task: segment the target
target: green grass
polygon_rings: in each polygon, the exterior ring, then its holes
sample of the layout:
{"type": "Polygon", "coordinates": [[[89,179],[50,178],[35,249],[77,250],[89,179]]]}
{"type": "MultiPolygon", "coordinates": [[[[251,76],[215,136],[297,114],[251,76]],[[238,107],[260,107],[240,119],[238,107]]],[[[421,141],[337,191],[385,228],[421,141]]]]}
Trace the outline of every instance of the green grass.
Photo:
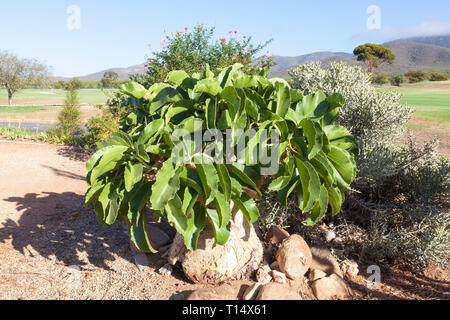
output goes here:
{"type": "MultiPolygon", "coordinates": [[[[65,98],[66,91],[62,90],[40,89],[26,89],[21,91],[20,91],[13,96],[13,104],[30,106],[41,105],[62,105],[65,98]]],[[[99,89],[83,89],[79,91],[80,103],[93,105],[100,104],[104,104],[108,98],[109,90],[105,92],[99,89]]],[[[0,105],[6,106],[8,103],[8,98],[6,90],[0,88],[0,105]]]]}
{"type": "Polygon", "coordinates": [[[441,82],[425,82],[408,85],[393,89],[378,89],[384,91],[394,90],[400,92],[403,96],[401,100],[401,103],[410,105],[416,107],[416,116],[427,119],[436,120],[446,123],[450,123],[450,81],[445,81],[441,82]]]}
{"type": "Polygon", "coordinates": [[[52,109],[54,107],[46,106],[11,106],[13,107],[5,106],[0,106],[0,113],[28,113],[35,112],[52,109]]]}

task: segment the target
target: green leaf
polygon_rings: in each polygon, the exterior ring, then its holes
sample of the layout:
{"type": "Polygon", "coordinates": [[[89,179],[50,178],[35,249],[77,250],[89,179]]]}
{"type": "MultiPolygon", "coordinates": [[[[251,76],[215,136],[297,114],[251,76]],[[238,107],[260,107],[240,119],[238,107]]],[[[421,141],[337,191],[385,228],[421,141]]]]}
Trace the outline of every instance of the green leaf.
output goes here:
{"type": "Polygon", "coordinates": [[[305,117],[300,123],[300,124],[307,139],[308,143],[308,159],[312,159],[322,150],[323,144],[323,133],[320,124],[309,119],[305,117]]]}
{"type": "Polygon", "coordinates": [[[152,187],[152,192],[150,200],[152,209],[157,210],[163,210],[167,204],[169,200],[173,199],[180,187],[180,175],[183,170],[183,167],[175,167],[173,162],[171,158],[164,162],[163,166],[158,172],[156,177],[156,181],[152,187]]]}
{"type": "Polygon", "coordinates": [[[306,212],[310,210],[318,199],[320,195],[320,186],[321,186],[319,177],[313,167],[306,159],[302,159],[298,157],[296,159],[296,164],[303,192],[303,203],[299,204],[302,211],[306,212]]]}
{"type": "Polygon", "coordinates": [[[278,91],[277,102],[276,114],[283,118],[285,117],[290,107],[291,96],[290,95],[290,90],[289,85],[287,85],[281,82],[276,82],[276,87],[278,91]]]}
{"type": "Polygon", "coordinates": [[[207,164],[195,163],[197,170],[201,180],[206,197],[206,205],[209,205],[213,201],[215,197],[218,192],[219,178],[216,169],[213,164],[207,164]]]}
{"type": "Polygon", "coordinates": [[[139,219],[136,224],[132,224],[128,226],[129,233],[133,242],[138,249],[144,252],[156,253],[157,251],[153,249],[148,236],[146,213],[144,209],[140,215],[139,214],[139,219]]]}
{"type": "Polygon", "coordinates": [[[258,220],[259,216],[259,212],[256,204],[254,200],[244,192],[239,196],[232,196],[232,200],[235,205],[239,208],[249,223],[254,223],[258,220]]]}
{"type": "Polygon", "coordinates": [[[206,102],[206,113],[205,111],[206,117],[207,129],[216,129],[216,124],[217,110],[216,101],[213,99],[207,99],[206,102]]]}
{"type": "Polygon", "coordinates": [[[171,82],[179,86],[181,85],[186,78],[189,78],[189,75],[183,70],[178,70],[169,72],[166,78],[166,82],[171,82]]]}
{"type": "Polygon", "coordinates": [[[184,235],[188,227],[188,223],[187,218],[183,210],[183,205],[181,200],[177,194],[170,200],[169,200],[165,208],[167,215],[168,222],[171,223],[180,234],[184,235]]]}
{"type": "Polygon", "coordinates": [[[152,116],[157,111],[163,106],[168,103],[181,101],[183,98],[179,92],[174,88],[169,86],[162,89],[151,102],[149,112],[152,116]]]}
{"type": "Polygon", "coordinates": [[[149,182],[145,183],[141,182],[136,184],[132,191],[130,192],[129,197],[129,203],[128,220],[134,224],[139,219],[139,215],[146,206],[152,193],[152,188],[153,182],[149,182]]]}
{"type": "Polygon", "coordinates": [[[157,119],[148,124],[141,133],[138,140],[138,144],[147,144],[152,137],[159,132],[164,128],[164,120],[162,119],[157,119]]]}
{"type": "Polygon", "coordinates": [[[89,187],[86,193],[85,198],[85,203],[86,207],[89,207],[93,200],[98,196],[105,186],[105,184],[101,181],[97,181],[94,185],[89,187]]]}
{"type": "Polygon", "coordinates": [[[133,164],[129,161],[125,167],[124,176],[125,185],[125,189],[129,192],[131,191],[135,184],[141,181],[143,176],[143,166],[141,163],[137,163],[133,164]]]}
{"type": "Polygon", "coordinates": [[[233,174],[243,183],[250,187],[257,192],[259,196],[261,196],[261,192],[254,181],[248,175],[250,168],[243,165],[236,163],[230,164],[230,168],[233,174]]]}
{"type": "Polygon", "coordinates": [[[210,209],[206,209],[208,219],[212,225],[215,237],[215,244],[225,245],[228,240],[230,233],[230,231],[225,227],[220,227],[220,219],[219,215],[216,210],[210,209]]]}
{"type": "Polygon", "coordinates": [[[222,89],[217,79],[211,78],[207,79],[204,79],[199,81],[196,85],[193,92],[206,93],[212,96],[217,96],[222,90],[222,89]]]}
{"type": "Polygon", "coordinates": [[[220,227],[226,227],[230,221],[231,217],[231,209],[230,204],[222,193],[217,193],[216,197],[214,201],[215,206],[216,210],[219,215],[220,223],[220,227]]]}
{"type": "Polygon", "coordinates": [[[323,218],[327,211],[328,207],[328,193],[325,187],[321,185],[319,199],[312,210],[310,215],[308,219],[302,223],[305,225],[308,226],[313,226],[316,224],[323,218]]]}
{"type": "Polygon", "coordinates": [[[231,184],[231,180],[226,166],[222,164],[216,164],[216,167],[219,179],[220,186],[222,191],[225,196],[226,201],[229,201],[231,198],[231,191],[232,189],[231,184]]]}
{"type": "Polygon", "coordinates": [[[193,208],[191,213],[191,217],[188,222],[188,226],[186,230],[184,238],[185,238],[185,244],[188,250],[192,251],[197,249],[197,244],[200,233],[205,227],[206,223],[205,208],[198,203],[196,203],[193,208]]]}
{"type": "Polygon", "coordinates": [[[90,183],[91,185],[96,181],[98,177],[114,169],[119,161],[122,160],[124,152],[128,150],[129,148],[125,146],[115,146],[109,149],[104,152],[97,166],[93,168],[89,178],[90,178],[90,183]]]}
{"type": "Polygon", "coordinates": [[[346,183],[350,184],[356,176],[356,165],[355,161],[351,155],[346,151],[332,145],[331,150],[327,155],[328,157],[334,165],[334,166],[341,176],[346,183]]]}
{"type": "Polygon", "coordinates": [[[136,82],[132,81],[126,83],[119,86],[119,88],[122,92],[126,94],[134,97],[138,99],[140,99],[144,98],[147,93],[147,91],[143,86],[136,82]]]}

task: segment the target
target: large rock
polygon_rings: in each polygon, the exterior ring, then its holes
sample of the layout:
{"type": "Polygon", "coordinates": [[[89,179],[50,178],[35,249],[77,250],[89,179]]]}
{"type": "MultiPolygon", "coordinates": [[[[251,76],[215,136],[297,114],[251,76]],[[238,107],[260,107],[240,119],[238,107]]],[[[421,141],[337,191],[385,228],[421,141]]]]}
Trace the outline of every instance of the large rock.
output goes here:
{"type": "Polygon", "coordinates": [[[297,279],[305,275],[309,268],[312,262],[312,255],[309,247],[302,237],[298,235],[294,234],[289,237],[290,238],[285,239],[276,254],[276,260],[281,271],[287,275],[291,279],[297,279]]]}
{"type": "Polygon", "coordinates": [[[244,295],[244,293],[251,285],[252,283],[236,281],[238,282],[227,283],[220,286],[216,287],[205,288],[199,289],[191,293],[186,300],[195,300],[199,301],[210,300],[240,300],[240,297],[244,295]]]}
{"type": "Polygon", "coordinates": [[[296,292],[292,290],[286,286],[282,284],[272,282],[263,286],[260,290],[256,300],[302,300],[302,297],[296,292]]]}
{"type": "Polygon", "coordinates": [[[312,282],[311,286],[318,300],[345,300],[351,298],[352,294],[350,289],[344,279],[334,273],[330,276],[322,278],[313,282],[312,282]]]}
{"type": "Polygon", "coordinates": [[[209,284],[218,284],[230,280],[248,279],[257,270],[263,259],[263,248],[260,240],[257,235],[253,226],[247,222],[241,211],[234,207],[233,210],[232,220],[230,224],[230,236],[228,242],[224,245],[218,245],[214,246],[215,242],[213,229],[209,224],[201,234],[198,241],[197,251],[188,251],[185,246],[183,237],[178,233],[175,238],[168,255],[168,261],[173,265],[181,261],[184,272],[189,279],[196,283],[209,284]]]}
{"type": "Polygon", "coordinates": [[[342,277],[344,276],[337,261],[326,247],[321,247],[313,246],[310,248],[312,255],[312,262],[310,268],[312,270],[320,270],[326,273],[327,275],[336,274],[342,277]]]}

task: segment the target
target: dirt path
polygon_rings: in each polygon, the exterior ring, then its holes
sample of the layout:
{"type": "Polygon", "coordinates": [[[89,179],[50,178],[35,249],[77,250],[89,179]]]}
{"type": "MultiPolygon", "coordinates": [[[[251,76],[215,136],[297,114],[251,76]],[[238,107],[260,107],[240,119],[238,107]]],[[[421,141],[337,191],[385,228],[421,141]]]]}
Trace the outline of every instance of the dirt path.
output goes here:
{"type": "Polygon", "coordinates": [[[177,292],[188,291],[197,287],[186,282],[181,272],[175,270],[172,277],[159,276],[155,271],[165,263],[158,254],[149,256],[150,266],[139,272],[129,247],[129,238],[118,225],[107,229],[99,225],[93,213],[84,207],[84,196],[86,185],[84,178],[85,162],[65,148],[52,145],[0,141],[0,299],[168,299],[177,292]]]}
{"type": "MultiPolygon", "coordinates": [[[[66,147],[44,144],[0,141],[0,299],[125,299],[164,300],[184,297],[201,286],[190,284],[181,271],[175,268],[171,276],[161,276],[156,271],[167,262],[158,254],[147,255],[149,266],[139,271],[135,263],[135,257],[130,249],[128,236],[118,224],[108,228],[99,225],[92,211],[84,207],[84,196],[86,185],[84,177],[85,159],[66,147]]],[[[382,288],[378,291],[366,290],[365,285],[368,275],[362,271],[355,279],[347,279],[356,293],[356,299],[448,299],[449,287],[449,270],[439,273],[430,275],[423,275],[393,271],[388,276],[383,275],[382,288]]]]}

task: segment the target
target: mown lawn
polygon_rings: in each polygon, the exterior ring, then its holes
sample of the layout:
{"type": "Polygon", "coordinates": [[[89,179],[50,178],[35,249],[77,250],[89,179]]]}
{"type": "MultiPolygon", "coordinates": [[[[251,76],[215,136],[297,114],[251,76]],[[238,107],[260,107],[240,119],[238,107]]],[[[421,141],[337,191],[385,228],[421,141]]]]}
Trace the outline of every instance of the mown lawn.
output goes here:
{"type": "Polygon", "coordinates": [[[447,124],[450,123],[450,81],[444,81],[440,82],[428,82],[406,85],[399,88],[379,89],[384,91],[393,90],[400,92],[403,96],[401,102],[412,106],[416,107],[416,116],[421,118],[440,121],[447,124]]]}
{"type": "MultiPolygon", "coordinates": [[[[41,105],[45,106],[52,105],[62,105],[64,101],[66,92],[63,90],[39,89],[26,89],[19,92],[13,96],[13,104],[17,106],[37,106],[41,105]]],[[[79,91],[80,103],[92,105],[100,104],[104,104],[112,92],[109,90],[103,91],[99,89],[83,89],[79,91]]],[[[0,106],[8,106],[8,98],[6,90],[0,88],[0,106]]]]}

